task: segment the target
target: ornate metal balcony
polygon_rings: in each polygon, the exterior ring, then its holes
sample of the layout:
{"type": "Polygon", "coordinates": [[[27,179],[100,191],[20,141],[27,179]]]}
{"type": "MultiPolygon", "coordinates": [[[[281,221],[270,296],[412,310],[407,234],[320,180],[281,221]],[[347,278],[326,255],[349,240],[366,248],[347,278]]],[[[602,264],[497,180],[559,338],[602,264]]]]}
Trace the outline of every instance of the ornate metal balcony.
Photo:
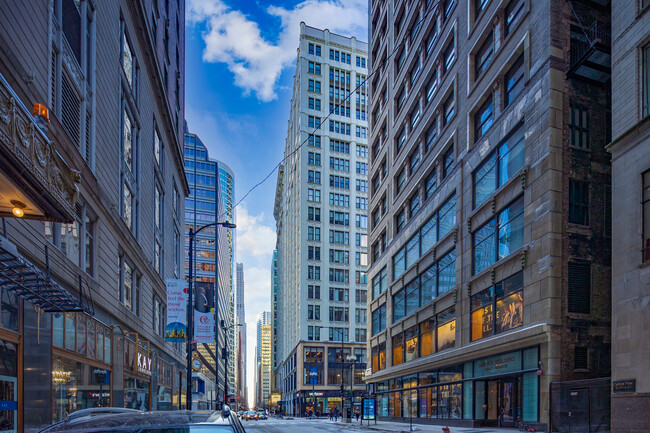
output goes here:
{"type": "Polygon", "coordinates": [[[66,222],[72,222],[75,214],[75,205],[79,191],[80,173],[69,167],[57,150],[55,143],[51,141],[34,121],[31,113],[10,86],[4,77],[0,73],[0,216],[11,215],[16,202],[23,204],[24,218],[66,222]]]}

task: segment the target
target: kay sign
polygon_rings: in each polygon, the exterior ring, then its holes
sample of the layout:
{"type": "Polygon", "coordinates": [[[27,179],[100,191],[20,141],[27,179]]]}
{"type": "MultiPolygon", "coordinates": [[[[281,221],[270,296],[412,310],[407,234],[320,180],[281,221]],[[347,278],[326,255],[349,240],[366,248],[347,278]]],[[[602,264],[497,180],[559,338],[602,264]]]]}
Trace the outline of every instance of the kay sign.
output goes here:
{"type": "Polygon", "coordinates": [[[152,371],[151,370],[152,359],[145,354],[147,353],[142,353],[138,351],[137,355],[137,359],[138,371],[145,374],[150,375],[151,375],[152,371]]]}

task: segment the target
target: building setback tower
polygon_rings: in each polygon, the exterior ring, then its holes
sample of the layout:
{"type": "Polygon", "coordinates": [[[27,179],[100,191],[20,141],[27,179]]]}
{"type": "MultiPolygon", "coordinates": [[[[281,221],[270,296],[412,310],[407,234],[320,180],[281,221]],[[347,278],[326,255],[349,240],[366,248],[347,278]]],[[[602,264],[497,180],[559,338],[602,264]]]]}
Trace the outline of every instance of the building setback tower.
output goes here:
{"type": "Polygon", "coordinates": [[[163,3],[146,0],[136,3],[121,0],[111,2],[55,0],[31,3],[26,13],[24,2],[12,0],[2,2],[0,20],[0,214],[3,218],[0,234],[0,342],[2,405],[2,431],[37,431],[81,409],[110,405],[148,410],[174,410],[185,407],[185,344],[164,342],[167,279],[183,279],[182,250],[184,197],[189,191],[183,172],[184,63],[184,2],[163,3]],[[33,103],[41,104],[36,114],[49,110],[49,124],[32,116],[33,103]]]}
{"type": "Polygon", "coordinates": [[[244,278],[244,269],[242,263],[236,263],[236,323],[243,326],[237,326],[236,331],[236,339],[237,345],[236,349],[237,391],[236,395],[238,403],[247,405],[246,384],[246,338],[247,334],[245,317],[244,278]]]}
{"type": "MultiPolygon", "coordinates": [[[[198,408],[208,408],[218,398],[222,402],[226,377],[230,382],[227,387],[234,392],[234,371],[230,367],[235,361],[231,355],[228,359],[228,367],[225,366],[221,354],[226,345],[230,354],[234,354],[231,345],[234,340],[234,335],[230,335],[234,327],[234,294],[232,289],[234,242],[232,230],[217,226],[207,228],[196,235],[194,246],[195,253],[194,262],[194,281],[197,288],[203,285],[214,293],[216,281],[218,281],[216,313],[219,339],[216,350],[214,344],[199,344],[197,349],[202,358],[203,365],[202,370],[203,376],[197,376],[197,381],[203,381],[203,377],[207,377],[212,383],[217,385],[217,395],[209,395],[205,393],[202,399],[197,399],[198,408]],[[218,367],[218,377],[215,377],[215,363],[218,367]],[[222,319],[227,327],[221,326],[222,319]],[[213,359],[216,353],[217,360],[213,359]]],[[[234,188],[234,176],[229,167],[222,162],[210,158],[206,147],[197,135],[189,132],[186,127],[185,140],[185,165],[187,180],[190,186],[190,196],[185,200],[186,244],[186,262],[189,247],[187,234],[191,225],[197,228],[216,221],[221,222],[226,221],[234,223],[233,198],[234,188]]]]}
{"type": "Polygon", "coordinates": [[[612,15],[612,144],[608,147],[612,155],[613,218],[612,241],[612,399],[612,432],[650,431],[650,418],[638,414],[646,413],[650,403],[650,376],[647,369],[650,344],[648,326],[648,302],[650,298],[650,44],[647,38],[650,21],[649,2],[638,2],[629,1],[613,2],[621,11],[612,15]]]}
{"type": "Polygon", "coordinates": [[[372,374],[365,379],[377,395],[379,417],[424,419],[445,425],[528,426],[553,432],[565,426],[588,429],[590,419],[608,419],[610,331],[610,165],[605,146],[609,141],[610,1],[471,1],[391,2],[370,1],[371,68],[371,156],[369,328],[372,374]]]}
{"type": "Polygon", "coordinates": [[[323,413],[336,408],[341,411],[343,386],[349,392],[351,366],[347,361],[348,356],[356,355],[355,400],[364,389],[362,379],[366,366],[366,294],[368,179],[367,115],[367,43],[307,26],[302,22],[285,152],[286,162],[279,170],[274,213],[277,224],[278,315],[277,372],[280,376],[283,410],[291,414],[303,414],[309,409],[323,413]],[[315,387],[319,396],[314,403],[310,374],[313,370],[317,374],[315,387]]]}

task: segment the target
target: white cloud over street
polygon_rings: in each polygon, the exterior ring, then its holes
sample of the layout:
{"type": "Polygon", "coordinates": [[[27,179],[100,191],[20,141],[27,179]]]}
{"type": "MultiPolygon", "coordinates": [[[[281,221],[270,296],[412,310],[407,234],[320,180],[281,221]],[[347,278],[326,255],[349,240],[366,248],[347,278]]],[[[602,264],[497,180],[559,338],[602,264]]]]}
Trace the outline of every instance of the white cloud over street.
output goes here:
{"type": "Polygon", "coordinates": [[[331,32],[356,36],[363,41],[367,41],[367,2],[363,0],[306,0],[289,9],[271,5],[266,8],[267,18],[280,20],[277,41],[270,41],[263,36],[259,24],[238,10],[231,8],[221,0],[189,0],[187,6],[187,21],[189,25],[205,25],[206,29],[202,36],[205,43],[203,58],[204,62],[225,63],[234,75],[235,84],[244,90],[245,95],[253,92],[260,101],[267,102],[277,98],[276,88],[278,80],[283,70],[295,63],[296,51],[299,39],[301,20],[313,27],[329,29],[331,32]]]}
{"type": "Polygon", "coordinates": [[[237,225],[236,234],[236,258],[238,263],[243,263],[244,269],[245,310],[247,325],[247,380],[250,403],[254,390],[254,375],[255,365],[254,350],[256,342],[256,325],[258,317],[262,311],[271,311],[271,262],[276,240],[275,228],[264,224],[264,214],[250,215],[246,206],[243,202],[236,209],[236,221],[237,225]]]}

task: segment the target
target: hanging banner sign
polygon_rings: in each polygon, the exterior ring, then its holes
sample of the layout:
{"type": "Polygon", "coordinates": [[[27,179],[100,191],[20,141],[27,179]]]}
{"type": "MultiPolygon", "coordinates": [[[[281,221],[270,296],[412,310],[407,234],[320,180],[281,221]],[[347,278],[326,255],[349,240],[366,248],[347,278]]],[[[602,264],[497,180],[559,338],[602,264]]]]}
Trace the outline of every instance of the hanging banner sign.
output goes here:
{"type": "Polygon", "coordinates": [[[213,283],[201,282],[194,282],[194,342],[199,343],[213,343],[215,334],[214,327],[215,326],[214,303],[215,296],[213,283]]]}
{"type": "Polygon", "coordinates": [[[165,340],[172,342],[182,342],[186,341],[187,333],[187,281],[183,279],[166,279],[167,291],[167,319],[165,331],[165,340]]]}

